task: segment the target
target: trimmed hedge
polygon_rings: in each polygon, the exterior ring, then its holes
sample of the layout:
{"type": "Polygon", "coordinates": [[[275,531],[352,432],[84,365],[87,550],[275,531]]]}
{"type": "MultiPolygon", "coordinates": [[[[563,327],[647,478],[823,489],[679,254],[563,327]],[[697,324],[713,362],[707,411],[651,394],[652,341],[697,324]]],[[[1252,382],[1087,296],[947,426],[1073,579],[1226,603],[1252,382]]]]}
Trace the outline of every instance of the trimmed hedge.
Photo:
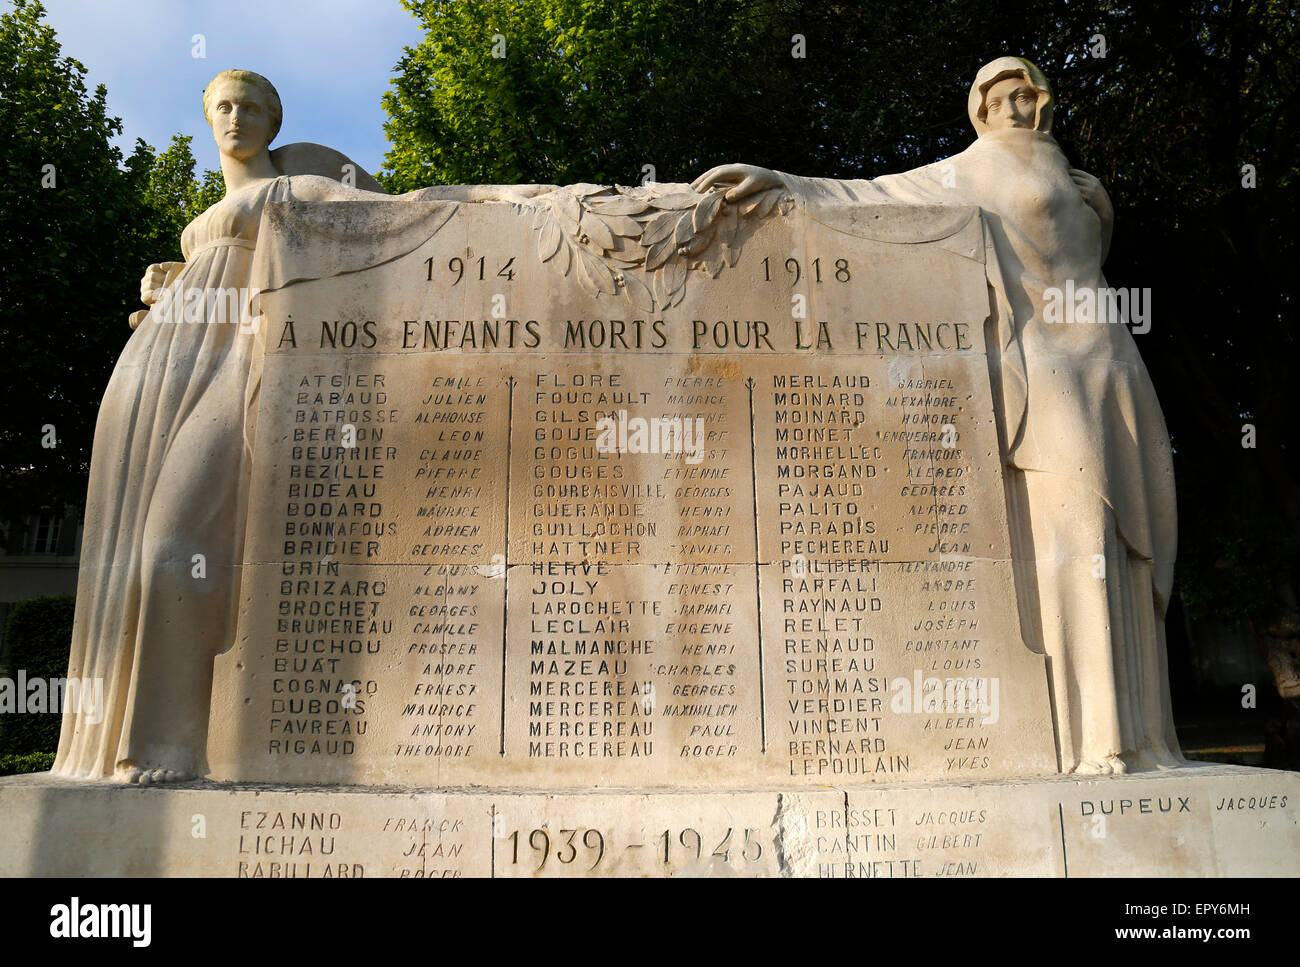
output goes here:
{"type": "MultiPolygon", "coordinates": [[[[15,604],[9,613],[5,628],[8,676],[16,681],[18,670],[24,670],[29,680],[38,676],[47,680],[67,677],[75,601],[71,594],[35,598],[15,604]]],[[[58,746],[62,715],[53,713],[14,713],[0,715],[0,774],[48,770],[58,746]]]]}
{"type": "Polygon", "coordinates": [[[55,753],[36,752],[23,754],[0,754],[0,775],[13,775],[49,771],[54,763],[55,753]]]}

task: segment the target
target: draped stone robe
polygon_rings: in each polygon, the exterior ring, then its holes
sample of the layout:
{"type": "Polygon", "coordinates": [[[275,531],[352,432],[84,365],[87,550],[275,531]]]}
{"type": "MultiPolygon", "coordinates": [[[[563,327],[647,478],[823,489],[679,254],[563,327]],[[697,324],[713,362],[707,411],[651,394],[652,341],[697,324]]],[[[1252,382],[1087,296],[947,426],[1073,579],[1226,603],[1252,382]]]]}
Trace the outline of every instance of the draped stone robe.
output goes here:
{"type": "Polygon", "coordinates": [[[1163,622],[1171,591],[1176,542],[1176,507],[1169,435],[1150,379],[1127,326],[1113,322],[1048,322],[1049,288],[1103,289],[1101,222],[1070,177],[1068,160],[1050,134],[1024,129],[989,131],[958,156],[908,172],[864,181],[782,176],[811,218],[824,203],[974,205],[983,208],[996,319],[989,350],[998,352],[994,375],[1008,466],[1016,471],[1010,499],[1022,559],[1035,565],[1026,569],[1024,594],[1038,603],[1026,613],[1049,657],[1062,768],[1101,771],[1135,765],[1171,765],[1178,761],[1169,701],[1163,622]]]}
{"type": "Polygon", "coordinates": [[[91,780],[113,776],[119,769],[166,769],[191,776],[204,774],[213,657],[232,646],[237,627],[249,480],[265,333],[248,304],[258,292],[301,278],[316,278],[356,271],[399,257],[446,222],[455,206],[424,200],[432,190],[403,196],[409,205],[389,206],[394,232],[359,239],[349,234],[349,205],[393,201],[316,175],[288,175],[247,184],[202,213],[182,232],[183,268],[130,337],[111,377],[99,410],[92,454],[69,671],[70,677],[103,679],[103,709],[66,709],[54,774],[91,780]],[[257,237],[269,202],[336,201],[317,214],[340,239],[328,264],[298,265],[293,248],[280,252],[257,251],[257,237]]]}

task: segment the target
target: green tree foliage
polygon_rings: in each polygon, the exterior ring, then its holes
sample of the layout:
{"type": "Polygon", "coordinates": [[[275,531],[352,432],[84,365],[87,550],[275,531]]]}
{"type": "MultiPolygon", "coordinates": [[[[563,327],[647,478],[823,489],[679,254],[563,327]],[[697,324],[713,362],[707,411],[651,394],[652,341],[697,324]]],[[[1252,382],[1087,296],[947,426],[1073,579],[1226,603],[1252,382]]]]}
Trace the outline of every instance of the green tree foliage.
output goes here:
{"type": "Polygon", "coordinates": [[[42,6],[21,0],[0,19],[0,195],[0,341],[7,347],[21,347],[19,358],[9,357],[7,377],[0,385],[0,448],[5,455],[0,474],[0,494],[7,508],[39,506],[44,500],[79,502],[85,494],[65,485],[81,477],[88,456],[98,399],[83,391],[87,384],[103,388],[126,334],[125,315],[132,279],[140,278],[139,252],[121,239],[138,223],[138,206],[132,186],[120,168],[121,154],[109,141],[122,130],[119,121],[107,115],[104,88],[87,94],[82,64],[61,56],[53,30],[41,22],[42,6]],[[42,446],[43,426],[53,425],[58,445],[42,446]]]}
{"type": "Polygon", "coordinates": [[[220,171],[205,171],[202,183],[195,176],[196,162],[191,149],[192,137],[175,134],[167,150],[157,155],[143,140],[138,140],[131,163],[139,159],[140,169],[136,176],[139,196],[146,209],[145,232],[152,261],[181,261],[180,236],[186,225],[205,210],[224,196],[225,186],[220,171]]]}
{"type": "Polygon", "coordinates": [[[1161,399],[1175,446],[1181,521],[1179,579],[1191,612],[1275,622],[1295,614],[1300,503],[1290,382],[1296,351],[1300,144],[1300,9],[1280,0],[1108,2],[1104,0],[903,0],[866,4],[753,0],[403,0],[428,35],[403,57],[385,103],[391,147],[383,177],[391,191],[458,182],[639,183],[643,165],[654,164],[659,181],[687,181],[717,163],[743,161],[808,175],[866,178],[935,161],[964,148],[974,137],[965,114],[969,85],[980,65],[1003,53],[1026,56],[1041,67],[1057,89],[1056,135],[1074,164],[1101,177],[1116,203],[1118,229],[1107,268],[1110,284],[1152,289],[1153,331],[1137,338],[1161,399]],[[1256,425],[1257,448],[1242,448],[1243,423],[1256,425]],[[1243,164],[1255,165],[1257,188],[1242,187],[1243,164]],[[505,37],[505,57],[492,56],[497,34],[505,37]],[[805,57],[794,57],[797,34],[802,37],[805,57]]]}
{"type": "Polygon", "coordinates": [[[758,90],[789,100],[800,86],[799,71],[767,72],[772,52],[715,62],[712,51],[745,51],[761,34],[766,47],[777,49],[770,4],[684,3],[679,0],[544,0],[526,3],[503,0],[406,0],[406,5],[428,29],[428,39],[402,58],[393,91],[385,96],[386,129],[393,148],[387,159],[390,191],[433,183],[521,181],[639,183],[644,165],[655,165],[659,180],[684,176],[713,151],[753,145],[752,128],[773,127],[768,97],[754,98],[758,90]]]}
{"type": "Polygon", "coordinates": [[[111,371],[130,332],[126,317],[139,306],[139,280],[149,262],[179,257],[179,228],[212,195],[220,178],[195,185],[188,139],[177,139],[158,157],[141,141],[126,161],[110,140],[122,132],[121,122],[107,114],[105,88],[87,92],[84,65],[64,55],[39,2],[15,0],[12,11],[0,17],[0,343],[6,350],[6,372],[0,386],[0,504],[8,514],[83,502],[97,408],[111,371]],[[48,448],[46,426],[52,426],[56,445],[48,448]]]}
{"type": "MultiPolygon", "coordinates": [[[[48,682],[67,677],[75,603],[73,595],[57,595],[36,598],[18,603],[11,610],[5,623],[5,636],[11,679],[22,669],[28,681],[39,678],[48,682]]],[[[47,710],[40,712],[10,712],[0,717],[0,756],[50,753],[57,750],[62,716],[47,710]]]]}

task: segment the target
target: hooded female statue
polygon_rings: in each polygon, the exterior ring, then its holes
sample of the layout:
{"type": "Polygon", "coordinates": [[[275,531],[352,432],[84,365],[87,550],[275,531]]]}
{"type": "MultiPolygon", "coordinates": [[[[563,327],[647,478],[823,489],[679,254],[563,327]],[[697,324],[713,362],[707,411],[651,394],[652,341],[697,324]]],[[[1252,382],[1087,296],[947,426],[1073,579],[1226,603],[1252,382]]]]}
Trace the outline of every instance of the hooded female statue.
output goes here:
{"type": "MultiPolygon", "coordinates": [[[[227,194],[185,227],[181,240],[185,262],[151,265],[141,284],[142,301],[151,308],[132,317],[133,329],[101,402],[92,453],[69,677],[103,679],[103,708],[66,711],[53,773],[73,778],[145,783],[193,778],[206,772],[206,743],[214,656],[231,647],[235,634],[263,335],[248,311],[253,276],[276,277],[275,258],[254,259],[263,210],[268,202],[374,200],[382,195],[345,186],[333,177],[350,173],[379,192],[379,186],[337,151],[308,143],[268,150],[282,122],[281,100],[268,79],[249,71],[224,71],[204,91],[203,106],[220,152],[227,194]]],[[[339,248],[339,264],[315,267],[315,278],[355,271],[406,254],[412,235],[398,230],[391,237],[339,248]]],[[[522,200],[529,186],[428,188],[402,197],[416,202],[522,200]]],[[[450,214],[446,205],[412,204],[394,217],[397,230],[423,223],[431,236],[450,214]]]]}
{"type": "Polygon", "coordinates": [[[1106,299],[1084,319],[1062,304],[1067,293],[1108,293],[1101,270],[1109,245],[1114,211],[1098,180],[1070,166],[1051,133],[1053,98],[1049,82],[1024,58],[1000,57],[980,69],[970,90],[967,110],[979,138],[965,151],[935,164],[870,180],[805,178],[737,164],[712,169],[693,183],[698,191],[715,184],[728,186],[728,202],[766,188],[785,187],[812,218],[828,203],[976,205],[984,211],[990,282],[995,294],[997,337],[989,342],[1006,464],[1025,628],[1034,630],[1047,656],[1062,772],[1103,773],[1177,765],[1180,761],[1170,706],[1163,623],[1171,590],[1176,538],[1175,496],[1169,439],[1152,384],[1130,331],[1106,299]]]}

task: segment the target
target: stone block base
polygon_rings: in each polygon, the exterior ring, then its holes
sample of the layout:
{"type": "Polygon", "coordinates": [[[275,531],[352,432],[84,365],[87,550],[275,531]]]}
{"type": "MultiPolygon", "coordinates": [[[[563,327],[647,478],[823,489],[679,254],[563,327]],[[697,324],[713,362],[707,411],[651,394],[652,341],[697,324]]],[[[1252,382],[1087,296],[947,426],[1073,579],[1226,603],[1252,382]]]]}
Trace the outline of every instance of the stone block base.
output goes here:
{"type": "Polygon", "coordinates": [[[1300,773],[1193,764],[1173,771],[1110,777],[1054,777],[1029,780],[697,792],[651,789],[592,791],[421,790],[202,783],[146,788],[66,782],[44,774],[0,778],[0,875],[269,877],[654,876],[984,877],[991,876],[1114,877],[1300,876],[1300,773]]]}

